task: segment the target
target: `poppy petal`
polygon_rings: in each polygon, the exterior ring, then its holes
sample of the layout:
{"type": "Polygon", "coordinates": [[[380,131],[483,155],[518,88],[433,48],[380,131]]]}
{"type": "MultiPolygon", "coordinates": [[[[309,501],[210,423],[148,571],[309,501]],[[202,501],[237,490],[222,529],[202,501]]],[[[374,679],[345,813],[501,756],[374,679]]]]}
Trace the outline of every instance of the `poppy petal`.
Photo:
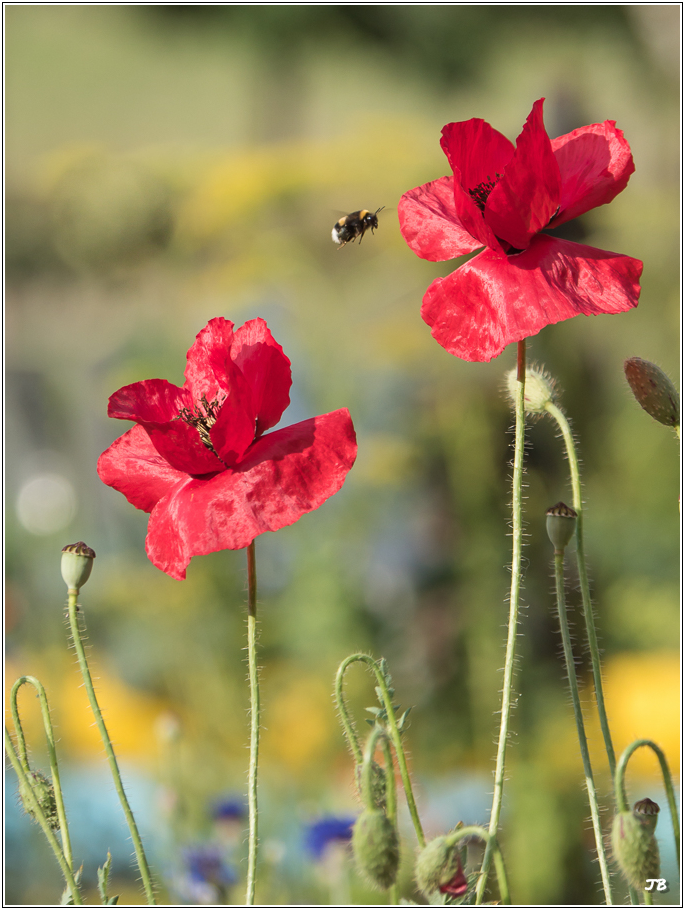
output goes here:
{"type": "Polygon", "coordinates": [[[203,474],[223,469],[224,463],[203,444],[197,429],[180,419],[181,412],[186,408],[193,409],[194,403],[188,390],[180,388],[164,380],[152,378],[121,388],[110,397],[108,407],[108,416],[135,421],[144,427],[157,451],[175,468],[190,474],[203,474]]]}
{"type": "Polygon", "coordinates": [[[290,361],[284,353],[282,348],[275,340],[263,319],[257,318],[247,322],[236,331],[231,349],[231,358],[242,373],[251,389],[253,405],[257,420],[256,435],[260,436],[268,429],[276,425],[290,402],[289,391],[292,384],[290,361]]]}
{"type": "Polygon", "coordinates": [[[563,223],[598,206],[611,202],[626,186],[635,168],[631,151],[622,130],[616,128],[615,121],[608,120],[601,123],[586,126],[552,140],[552,147],[561,172],[561,190],[560,213],[551,223],[550,228],[563,223]]]}
{"type": "Polygon", "coordinates": [[[494,233],[483,217],[482,209],[477,205],[472,194],[480,189],[496,182],[498,177],[503,174],[515,151],[513,144],[483,119],[475,118],[467,121],[449,123],[442,130],[441,146],[447,157],[453,170],[455,204],[458,220],[470,234],[492,249],[500,250],[501,246],[494,233]]]}
{"type": "Polygon", "coordinates": [[[450,353],[469,361],[488,361],[500,354],[506,345],[536,334],[545,326],[582,314],[618,313],[636,306],[639,298],[642,263],[630,257],[538,234],[525,252],[507,257],[486,249],[444,279],[435,279],[423,298],[422,317],[432,329],[432,336],[450,353]]]}
{"type": "Polygon", "coordinates": [[[490,194],[485,205],[484,218],[496,236],[505,240],[517,250],[526,250],[531,239],[537,232],[546,227],[559,208],[561,181],[559,167],[543,122],[543,98],[535,103],[517,140],[515,153],[505,168],[503,175],[490,194]]]}
{"type": "Polygon", "coordinates": [[[454,196],[454,176],[446,176],[411,190],[402,196],[398,205],[398,213],[401,232],[410,248],[421,258],[431,261],[443,261],[467,254],[483,246],[482,242],[472,237],[460,223],[456,211],[454,196]]]}
{"type": "Polygon", "coordinates": [[[233,373],[228,394],[221,405],[215,422],[210,429],[210,438],[213,447],[225,465],[232,466],[239,462],[255,438],[256,422],[252,391],[246,379],[234,363],[231,367],[233,373]]]}
{"type": "Polygon", "coordinates": [[[187,353],[187,363],[185,371],[185,386],[194,400],[199,402],[204,395],[211,402],[230,389],[230,382],[234,369],[230,354],[234,336],[233,323],[220,316],[210,320],[206,326],[197,334],[195,341],[187,353]]]}
{"type": "Polygon", "coordinates": [[[157,502],[175,486],[186,478],[186,474],[170,466],[153,445],[146,431],[141,426],[135,426],[119,438],[100,456],[97,466],[98,474],[103,482],[122,493],[134,507],[150,513],[157,502]]]}
{"type": "Polygon", "coordinates": [[[172,577],[182,580],[191,557],[224,549],[245,548],[259,534],[291,525],[304,514],[317,508],[340,488],[356,457],[357,446],[353,425],[347,408],[328,414],[313,418],[264,436],[251,447],[247,457],[237,469],[227,470],[209,479],[191,479],[171,490],[155,507],[149,520],[146,550],[152,562],[172,577]]]}

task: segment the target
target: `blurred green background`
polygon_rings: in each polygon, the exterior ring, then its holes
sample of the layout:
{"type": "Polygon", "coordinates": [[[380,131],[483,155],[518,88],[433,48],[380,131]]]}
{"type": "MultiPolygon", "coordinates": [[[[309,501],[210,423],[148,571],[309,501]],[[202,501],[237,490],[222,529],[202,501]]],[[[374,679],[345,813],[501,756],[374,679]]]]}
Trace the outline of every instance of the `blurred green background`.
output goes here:
{"type": "MultiPolygon", "coordinates": [[[[618,199],[575,222],[576,239],[644,260],[641,306],[626,315],[578,319],[547,328],[529,342],[529,356],[556,376],[580,442],[587,504],[586,537],[606,669],[607,704],[618,750],[640,735],[658,740],[679,772],[679,461],[674,435],[639,409],[623,377],[623,360],[634,355],[656,362],[676,379],[679,361],[679,6],[7,6],[6,11],[6,534],[7,680],[32,672],[47,686],[65,768],[68,811],[88,887],[110,848],[122,904],[139,900],[126,835],[67,641],[59,563],[61,546],[82,538],[98,552],[94,573],[81,598],[102,702],[166,901],[184,901],[184,845],[221,841],[240,881],[228,898],[242,903],[243,835],[225,837],[211,820],[212,800],[244,792],[247,757],[244,553],[228,551],[194,559],[184,583],[171,580],[146,561],[146,517],[96,477],[96,458],[129,425],[106,418],[107,397],[122,385],[154,376],[181,383],[186,349],[210,317],[265,318],[293,364],[294,392],[284,423],[349,406],[358,434],[359,458],[339,495],[295,525],[257,540],[264,702],[261,789],[263,852],[257,900],[266,903],[329,903],[346,875],[349,901],[377,902],[352,871],[314,861],[302,848],[307,824],[321,816],[358,812],[347,755],[330,696],[335,669],[347,654],[361,649],[388,659],[399,702],[414,706],[407,738],[423,822],[429,834],[488,819],[506,617],[511,414],[501,391],[504,372],[515,364],[514,347],[489,364],[468,364],[451,357],[433,341],[419,314],[424,289],[456,264],[419,261],[401,240],[395,209],[402,192],[448,172],[438,139],[445,122],[481,116],[514,140],[536,98],[546,96],[545,124],[553,137],[592,122],[615,119],[632,146],[637,170],[618,199]],[[376,235],[340,251],[330,242],[331,225],[345,212],[385,206],[376,235]]],[[[602,900],[554,613],[544,509],[570,494],[560,439],[544,420],[530,427],[527,460],[527,560],[516,709],[502,835],[515,903],[584,904],[602,900]]],[[[11,774],[7,818],[7,903],[53,903],[61,891],[57,866],[15,801],[11,774]]],[[[658,829],[670,891],[656,902],[679,902],[666,806],[654,761],[639,752],[630,768],[631,796],[656,798],[663,810],[658,829]]],[[[361,669],[349,673],[350,700],[359,718],[374,699],[372,682],[361,669]]],[[[610,824],[610,784],[597,725],[590,724],[596,775],[610,824]]],[[[20,699],[37,766],[45,763],[34,697],[20,699]]],[[[412,834],[406,829],[402,893],[411,897],[412,834]]],[[[576,654],[585,680],[589,669],[579,627],[576,654]]],[[[579,603],[572,567],[570,605],[579,603]]]]}

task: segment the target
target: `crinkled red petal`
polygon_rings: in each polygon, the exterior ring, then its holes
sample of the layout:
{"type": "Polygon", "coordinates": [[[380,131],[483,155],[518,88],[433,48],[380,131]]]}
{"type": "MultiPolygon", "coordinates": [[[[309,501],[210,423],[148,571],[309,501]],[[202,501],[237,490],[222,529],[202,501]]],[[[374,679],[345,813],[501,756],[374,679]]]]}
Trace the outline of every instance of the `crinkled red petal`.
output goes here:
{"type": "Polygon", "coordinates": [[[532,237],[549,223],[559,206],[561,182],[559,168],[543,120],[543,98],[535,103],[517,140],[515,153],[506,167],[503,175],[488,197],[484,213],[485,220],[498,238],[504,239],[516,249],[523,250],[527,248],[532,237]]]}
{"type": "Polygon", "coordinates": [[[98,473],[102,481],[122,493],[137,508],[150,513],[161,498],[168,494],[173,487],[187,478],[187,474],[171,467],[153,445],[146,431],[140,426],[135,426],[116,440],[99,458],[97,468],[98,473]]]}
{"type": "Polygon", "coordinates": [[[482,246],[482,242],[472,237],[460,223],[456,211],[454,196],[454,176],[447,176],[410,190],[401,197],[398,207],[400,228],[407,244],[421,258],[431,261],[444,261],[472,252],[482,246]]]}
{"type": "Polygon", "coordinates": [[[561,172],[562,185],[561,190],[560,213],[551,223],[551,227],[561,224],[598,206],[611,202],[626,186],[635,168],[631,151],[622,131],[616,127],[615,121],[607,121],[582,127],[552,141],[552,147],[561,172]]]}
{"type": "Polygon", "coordinates": [[[203,474],[223,469],[224,465],[202,442],[197,430],[179,418],[181,410],[186,407],[192,410],[195,404],[188,390],[180,388],[162,379],[143,380],[120,389],[109,398],[108,416],[123,419],[134,420],[145,428],[156,450],[176,469],[191,474],[203,474]]]}
{"type": "Polygon", "coordinates": [[[195,341],[187,353],[187,363],[185,371],[186,382],[184,387],[188,389],[193,399],[199,401],[204,394],[209,402],[222,397],[230,387],[230,380],[234,370],[233,362],[231,358],[231,348],[234,336],[233,323],[220,316],[210,320],[206,326],[197,334],[195,341]]]}
{"type": "Polygon", "coordinates": [[[152,562],[172,577],[182,580],[191,557],[224,549],[245,548],[257,535],[292,524],[304,514],[317,508],[340,488],[356,457],[357,446],[353,425],[347,408],[311,419],[264,436],[253,445],[241,465],[208,479],[191,479],[173,489],[155,507],[149,521],[146,550],[152,562]]]}
{"type": "Polygon", "coordinates": [[[457,219],[466,230],[483,245],[500,251],[501,247],[494,233],[483,217],[483,213],[469,194],[469,190],[476,190],[480,185],[496,181],[498,174],[503,174],[514,153],[514,146],[508,139],[482,119],[475,118],[468,121],[447,124],[442,131],[441,146],[447,156],[455,178],[454,190],[457,219]]]}
{"type": "Polygon", "coordinates": [[[461,864],[459,864],[459,868],[453,878],[447,883],[439,887],[439,892],[446,894],[450,894],[456,896],[460,896],[466,893],[468,889],[468,882],[463,871],[461,864]]]}
{"type": "Polygon", "coordinates": [[[257,417],[256,434],[258,436],[277,424],[290,402],[289,391],[292,384],[290,361],[284,353],[282,348],[274,339],[264,320],[259,317],[247,322],[235,332],[231,353],[231,358],[244,376],[252,391],[253,406],[257,417]]]}
{"type": "Polygon", "coordinates": [[[526,252],[508,257],[485,250],[445,278],[437,279],[430,285],[423,299],[422,318],[431,326],[433,337],[449,352],[467,361],[488,361],[500,354],[507,345],[533,335],[546,326],[582,314],[588,315],[623,312],[637,305],[640,292],[639,281],[643,263],[630,257],[542,235],[535,236],[526,252]]]}
{"type": "Polygon", "coordinates": [[[217,418],[210,431],[212,446],[226,466],[233,466],[240,461],[254,440],[256,423],[252,391],[247,381],[238,368],[233,365],[229,391],[218,412],[217,418]]]}

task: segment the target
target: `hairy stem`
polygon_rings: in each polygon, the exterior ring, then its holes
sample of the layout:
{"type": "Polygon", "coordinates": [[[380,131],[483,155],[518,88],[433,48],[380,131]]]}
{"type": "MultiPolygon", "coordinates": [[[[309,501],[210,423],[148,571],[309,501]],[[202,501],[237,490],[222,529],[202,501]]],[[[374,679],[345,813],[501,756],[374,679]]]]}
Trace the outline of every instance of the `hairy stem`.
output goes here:
{"type": "Polygon", "coordinates": [[[254,905],[255,895],[257,855],[258,849],[258,811],[257,790],[260,716],[260,700],[256,645],[257,586],[256,573],[255,544],[253,540],[247,548],[248,604],[247,629],[249,685],[250,693],[250,750],[248,780],[248,812],[249,818],[248,863],[246,903],[249,907],[254,905]]]}
{"type": "Polygon", "coordinates": [[[77,607],[78,590],[68,589],[68,615],[72,637],[79,665],[90,704],[104,747],[117,793],[129,828],[148,904],[156,904],[151,875],[141,838],[123,786],[117,760],[111,742],[95,692],[78,622],[77,607]]]}
{"type": "Polygon", "coordinates": [[[371,656],[361,653],[357,653],[346,658],[341,664],[336,677],[336,699],[347,737],[355,756],[359,755],[359,762],[363,758],[352,723],[346,708],[343,696],[343,681],[346,670],[354,662],[363,662],[375,674],[388,720],[388,732],[396,753],[406,799],[420,848],[424,847],[426,842],[415,801],[404,750],[392,702],[385,678],[377,663],[371,656]]]}
{"type": "Polygon", "coordinates": [[[550,402],[545,407],[549,414],[555,419],[564,439],[570,471],[573,501],[573,507],[577,514],[576,533],[576,556],[586,630],[591,659],[597,708],[611,775],[615,775],[616,759],[610,731],[604,698],[600,654],[598,645],[584,549],[583,526],[583,509],[578,458],[572,432],[566,416],[560,408],[550,402]]]}
{"type": "Polygon", "coordinates": [[[488,831],[490,836],[487,841],[476,893],[476,904],[482,903],[493,853],[494,839],[498,830],[504,790],[506,752],[507,748],[511,707],[514,697],[513,682],[521,577],[521,560],[523,537],[522,506],[523,464],[525,437],[525,373],[526,351],[525,340],[518,343],[517,356],[517,385],[515,407],[515,442],[512,487],[512,557],[508,631],[505,658],[500,725],[497,753],[492,807],[488,831]]]}
{"type": "Polygon", "coordinates": [[[19,757],[25,770],[29,770],[25,741],[17,704],[17,697],[20,687],[25,684],[33,686],[37,693],[40,702],[42,718],[46,737],[51,774],[55,795],[57,816],[64,855],[69,868],[73,870],[73,860],[70,837],[63,798],[54,735],[46,693],[44,688],[38,679],[32,676],[23,676],[16,680],[12,688],[10,697],[11,711],[15,728],[19,750],[19,757]]]}
{"type": "Polygon", "coordinates": [[[598,803],[585,730],[574,659],[566,609],[564,579],[564,550],[556,550],[554,558],[557,607],[565,660],[584,772],[601,874],[606,902],[609,906],[613,903],[612,898],[608,867],[601,828],[598,803]]]}
{"type": "Polygon", "coordinates": [[[5,751],[21,783],[35,817],[44,833],[49,844],[54,853],[71,894],[74,905],[82,905],[83,903],[71,866],[66,857],[35,795],[25,768],[16,752],[7,728],[5,728],[5,751]]]}

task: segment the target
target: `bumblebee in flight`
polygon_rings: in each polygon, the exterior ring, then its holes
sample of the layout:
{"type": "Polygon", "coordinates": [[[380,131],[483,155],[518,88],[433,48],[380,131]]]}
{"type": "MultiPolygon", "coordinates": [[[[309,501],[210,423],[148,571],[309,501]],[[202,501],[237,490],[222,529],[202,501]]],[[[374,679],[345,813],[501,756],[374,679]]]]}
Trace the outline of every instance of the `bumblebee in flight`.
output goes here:
{"type": "Polygon", "coordinates": [[[367,210],[360,210],[347,215],[339,219],[332,229],[332,240],[341,247],[350,242],[353,242],[358,236],[360,244],[366,231],[370,229],[373,235],[375,229],[378,228],[378,213],[385,207],[380,207],[374,214],[367,210]]]}

